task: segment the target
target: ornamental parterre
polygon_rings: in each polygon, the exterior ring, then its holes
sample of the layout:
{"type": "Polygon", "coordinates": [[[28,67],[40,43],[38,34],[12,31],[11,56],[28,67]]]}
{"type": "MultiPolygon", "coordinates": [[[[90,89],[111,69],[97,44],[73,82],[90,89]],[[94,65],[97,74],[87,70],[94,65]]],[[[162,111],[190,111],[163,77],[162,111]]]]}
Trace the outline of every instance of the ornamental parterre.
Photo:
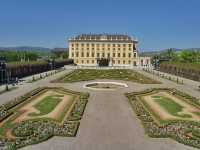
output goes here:
{"type": "Polygon", "coordinates": [[[188,103],[200,109],[200,105],[199,100],[194,97],[193,97],[182,92],[178,91],[175,89],[157,88],[153,88],[155,89],[149,89],[141,92],[125,93],[128,98],[131,105],[137,116],[141,121],[144,127],[145,131],[150,137],[155,138],[171,138],[175,140],[180,143],[194,147],[199,148],[200,148],[200,122],[198,121],[192,121],[190,120],[191,118],[187,120],[187,118],[179,119],[166,120],[164,121],[157,117],[153,111],[150,107],[144,104],[142,99],[141,96],[148,95],[161,91],[167,92],[175,96],[183,99],[183,101],[188,103]]]}
{"type": "MultiPolygon", "coordinates": [[[[87,103],[89,95],[88,93],[81,93],[68,90],[61,88],[54,88],[44,87],[42,88],[38,88],[26,94],[25,95],[7,103],[1,106],[0,107],[0,145],[2,149],[17,149],[29,145],[36,144],[49,139],[54,136],[61,136],[72,137],[76,136],[79,127],[80,121],[87,103]],[[60,94],[61,101],[56,105],[52,111],[52,113],[54,109],[58,109],[60,102],[62,105],[62,96],[66,99],[67,95],[69,98],[69,102],[65,104],[67,109],[63,109],[62,112],[59,112],[59,119],[57,120],[48,116],[28,116],[23,120],[19,122],[16,120],[25,112],[21,112],[20,108],[21,108],[29,104],[36,99],[39,100],[40,95],[44,96],[48,92],[51,94],[55,94],[55,91],[60,94]]],[[[49,104],[44,104],[47,105],[49,104]]]]}

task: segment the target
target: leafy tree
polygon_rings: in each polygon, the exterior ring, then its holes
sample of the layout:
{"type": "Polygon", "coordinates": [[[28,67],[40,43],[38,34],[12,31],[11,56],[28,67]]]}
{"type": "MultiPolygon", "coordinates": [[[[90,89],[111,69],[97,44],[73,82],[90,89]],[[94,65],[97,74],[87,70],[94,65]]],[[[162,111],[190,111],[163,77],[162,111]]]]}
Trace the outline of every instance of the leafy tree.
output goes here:
{"type": "Polygon", "coordinates": [[[31,52],[21,51],[0,51],[0,55],[1,57],[5,57],[5,58],[8,62],[19,61],[23,60],[24,61],[29,61],[27,60],[32,61],[38,60],[36,59],[40,56],[35,52],[31,52]]]}
{"type": "Polygon", "coordinates": [[[154,57],[157,57],[161,59],[166,59],[170,61],[176,62],[191,63],[200,63],[200,51],[195,50],[189,51],[191,50],[184,50],[176,52],[172,49],[168,49],[167,51],[161,53],[160,55],[154,57]]]}

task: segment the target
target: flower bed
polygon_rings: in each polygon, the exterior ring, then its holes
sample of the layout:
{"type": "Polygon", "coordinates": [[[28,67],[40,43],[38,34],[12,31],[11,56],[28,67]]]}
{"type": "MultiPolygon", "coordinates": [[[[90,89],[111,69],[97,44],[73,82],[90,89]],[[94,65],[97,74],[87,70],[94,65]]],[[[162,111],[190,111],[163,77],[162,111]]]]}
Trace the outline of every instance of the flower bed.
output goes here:
{"type": "Polygon", "coordinates": [[[198,148],[200,148],[200,122],[188,121],[175,120],[171,121],[166,121],[165,123],[161,124],[159,123],[153,118],[151,110],[145,108],[148,108],[143,105],[143,104],[138,96],[141,95],[146,94],[144,93],[148,94],[155,91],[162,90],[167,90],[171,92],[177,96],[183,97],[183,99],[191,104],[200,106],[199,100],[193,97],[181,92],[174,89],[162,89],[156,88],[158,89],[149,89],[145,91],[132,93],[127,93],[126,95],[128,98],[131,105],[137,116],[141,121],[145,129],[145,131],[150,137],[157,138],[171,138],[179,142],[180,143],[198,148]]]}
{"type": "Polygon", "coordinates": [[[86,105],[88,101],[89,100],[87,100],[89,95],[82,95],[81,97],[80,95],[80,100],[78,101],[77,102],[73,108],[73,110],[72,110],[70,115],[68,119],[70,121],[80,120],[84,112],[86,105]]]}
{"type": "Polygon", "coordinates": [[[0,141],[5,149],[16,149],[29,145],[36,144],[49,139],[50,138],[54,136],[64,136],[71,137],[76,136],[79,126],[80,122],[79,122],[82,116],[88,100],[89,94],[85,93],[81,93],[67,90],[63,88],[55,88],[45,87],[43,88],[39,88],[32,91],[20,97],[1,106],[0,107],[0,123],[13,114],[15,110],[16,110],[22,105],[29,102],[29,99],[42,93],[46,91],[47,90],[53,89],[57,90],[58,89],[78,96],[79,99],[76,102],[71,111],[70,116],[66,117],[63,121],[59,122],[56,121],[50,118],[38,118],[33,119],[25,120],[21,122],[13,124],[11,124],[13,118],[11,119],[9,118],[8,124],[12,126],[12,128],[9,128],[14,139],[6,136],[5,135],[1,136],[0,137],[0,141]]]}

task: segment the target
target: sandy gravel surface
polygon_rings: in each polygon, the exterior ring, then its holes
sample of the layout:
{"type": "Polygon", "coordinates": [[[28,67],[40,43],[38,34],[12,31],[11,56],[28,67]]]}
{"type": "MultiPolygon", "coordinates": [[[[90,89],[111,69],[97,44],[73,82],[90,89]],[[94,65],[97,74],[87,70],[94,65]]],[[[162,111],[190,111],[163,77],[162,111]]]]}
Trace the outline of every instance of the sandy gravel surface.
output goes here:
{"type": "Polygon", "coordinates": [[[12,122],[16,123],[19,122],[20,122],[24,120],[36,118],[51,118],[57,120],[55,119],[59,118],[60,114],[62,113],[69,102],[69,100],[73,97],[69,95],[64,95],[63,99],[62,97],[59,98],[62,98],[62,101],[58,103],[58,104],[53,111],[45,115],[37,116],[31,116],[28,114],[35,113],[40,113],[40,111],[35,108],[34,105],[38,103],[46,97],[49,96],[53,95],[60,94],[59,92],[52,91],[48,91],[46,92],[41,95],[37,97],[29,103],[28,103],[19,109],[20,112],[24,112],[12,122]]]}

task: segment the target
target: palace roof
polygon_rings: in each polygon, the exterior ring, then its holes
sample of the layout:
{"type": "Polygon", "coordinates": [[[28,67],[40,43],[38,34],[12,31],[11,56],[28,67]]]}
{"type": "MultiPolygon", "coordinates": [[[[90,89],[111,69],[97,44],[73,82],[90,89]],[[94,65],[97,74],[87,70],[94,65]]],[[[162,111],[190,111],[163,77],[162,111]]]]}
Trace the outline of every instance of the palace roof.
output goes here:
{"type": "Polygon", "coordinates": [[[78,35],[68,40],[71,41],[109,41],[113,42],[111,41],[116,42],[133,42],[137,43],[137,40],[135,40],[131,37],[129,35],[121,34],[82,34],[78,35]]]}

